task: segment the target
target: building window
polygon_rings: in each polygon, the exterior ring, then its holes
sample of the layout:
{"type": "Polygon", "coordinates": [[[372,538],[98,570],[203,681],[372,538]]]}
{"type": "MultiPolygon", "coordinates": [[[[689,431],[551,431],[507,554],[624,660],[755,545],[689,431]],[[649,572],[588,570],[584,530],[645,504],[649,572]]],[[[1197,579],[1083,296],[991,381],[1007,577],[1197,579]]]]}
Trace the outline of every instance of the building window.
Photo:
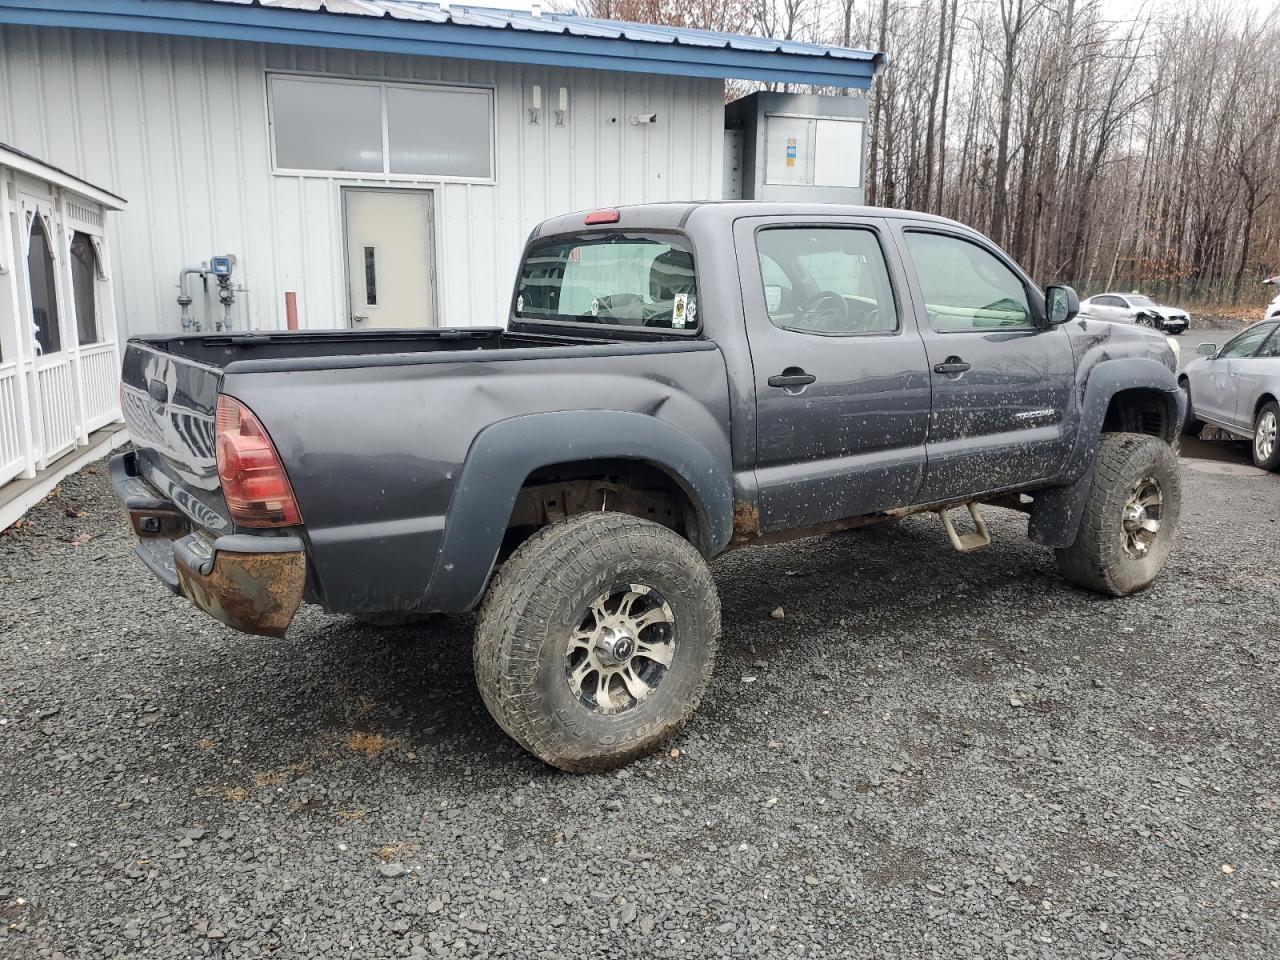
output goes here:
{"type": "Polygon", "coordinates": [[[364,257],[365,283],[365,293],[366,305],[377,306],[377,283],[376,260],[376,249],[372,246],[363,247],[364,257]]]}
{"type": "Polygon", "coordinates": [[[53,246],[47,232],[43,218],[37,213],[32,219],[29,251],[27,260],[34,331],[40,354],[58,353],[62,348],[60,337],[56,287],[56,269],[53,256],[53,246]]]}
{"type": "Polygon", "coordinates": [[[415,84],[391,84],[272,74],[268,79],[275,170],[319,174],[350,173],[416,178],[493,179],[493,99],[491,90],[415,84]]]}
{"type": "Polygon", "coordinates": [[[90,235],[77,230],[73,235],[70,251],[72,282],[78,332],[78,342],[82,345],[97,343],[101,340],[99,323],[97,297],[97,278],[99,274],[96,251],[90,235]]]}

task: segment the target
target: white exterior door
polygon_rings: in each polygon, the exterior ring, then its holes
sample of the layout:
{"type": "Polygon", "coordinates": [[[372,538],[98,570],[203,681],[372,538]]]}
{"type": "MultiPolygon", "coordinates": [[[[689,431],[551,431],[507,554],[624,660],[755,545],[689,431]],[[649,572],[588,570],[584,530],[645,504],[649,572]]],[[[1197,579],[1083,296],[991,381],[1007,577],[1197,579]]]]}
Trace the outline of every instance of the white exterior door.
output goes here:
{"type": "Polygon", "coordinates": [[[439,325],[436,313],[432,193],[419,190],[363,189],[345,188],[344,199],[350,325],[355,329],[420,328],[439,325]]]}

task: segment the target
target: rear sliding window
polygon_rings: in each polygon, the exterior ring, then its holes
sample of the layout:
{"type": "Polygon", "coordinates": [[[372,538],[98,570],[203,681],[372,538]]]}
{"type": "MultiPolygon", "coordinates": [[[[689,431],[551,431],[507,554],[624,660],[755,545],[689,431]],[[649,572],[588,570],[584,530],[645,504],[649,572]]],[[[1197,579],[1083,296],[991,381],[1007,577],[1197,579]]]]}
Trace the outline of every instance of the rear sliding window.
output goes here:
{"type": "Polygon", "coordinates": [[[522,266],[515,305],[515,315],[524,320],[581,323],[686,331],[696,329],[698,305],[693,256],[684,239],[670,235],[617,232],[551,239],[531,246],[522,266]]]}

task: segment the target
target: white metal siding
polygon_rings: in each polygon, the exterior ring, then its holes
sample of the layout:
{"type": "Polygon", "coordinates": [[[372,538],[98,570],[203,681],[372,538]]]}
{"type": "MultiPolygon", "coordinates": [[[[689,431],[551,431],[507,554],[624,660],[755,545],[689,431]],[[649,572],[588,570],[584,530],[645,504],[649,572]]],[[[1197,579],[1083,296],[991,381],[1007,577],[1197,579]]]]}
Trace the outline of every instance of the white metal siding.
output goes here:
{"type": "MultiPolygon", "coordinates": [[[[340,186],[345,183],[379,184],[379,176],[349,180],[271,174],[264,84],[267,70],[310,72],[363,78],[481,84],[495,87],[496,184],[429,183],[436,191],[437,268],[441,323],[454,325],[503,323],[520,249],[531,227],[546,217],[576,209],[630,202],[718,198],[722,195],[723,83],[701,80],[91,31],[7,27],[0,31],[0,139],[127,198],[130,207],[113,218],[115,287],[123,333],[179,330],[176,281],[179,268],[225,252],[238,256],[236,280],[250,288],[237,302],[237,327],[284,328],[284,291],[296,291],[303,327],[347,326],[340,186]],[[530,88],[542,85],[542,115],[537,126],[528,123],[530,88]],[[561,85],[570,90],[566,126],[553,125],[561,85]],[[656,124],[631,125],[629,117],[656,112],[656,124]]],[[[197,281],[196,315],[208,320],[217,298],[200,298],[197,281]]]]}

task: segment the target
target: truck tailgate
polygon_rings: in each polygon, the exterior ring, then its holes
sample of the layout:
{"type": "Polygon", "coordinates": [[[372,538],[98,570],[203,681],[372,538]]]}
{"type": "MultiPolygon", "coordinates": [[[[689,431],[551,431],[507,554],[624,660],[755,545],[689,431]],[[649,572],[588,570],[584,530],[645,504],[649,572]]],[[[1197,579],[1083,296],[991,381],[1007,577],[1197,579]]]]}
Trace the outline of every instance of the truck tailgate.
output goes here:
{"type": "Polygon", "coordinates": [[[194,523],[215,534],[230,533],[233,527],[219,485],[215,456],[215,412],[223,371],[131,340],[123,357],[121,395],[123,413],[137,452],[137,471],[194,523]]]}

